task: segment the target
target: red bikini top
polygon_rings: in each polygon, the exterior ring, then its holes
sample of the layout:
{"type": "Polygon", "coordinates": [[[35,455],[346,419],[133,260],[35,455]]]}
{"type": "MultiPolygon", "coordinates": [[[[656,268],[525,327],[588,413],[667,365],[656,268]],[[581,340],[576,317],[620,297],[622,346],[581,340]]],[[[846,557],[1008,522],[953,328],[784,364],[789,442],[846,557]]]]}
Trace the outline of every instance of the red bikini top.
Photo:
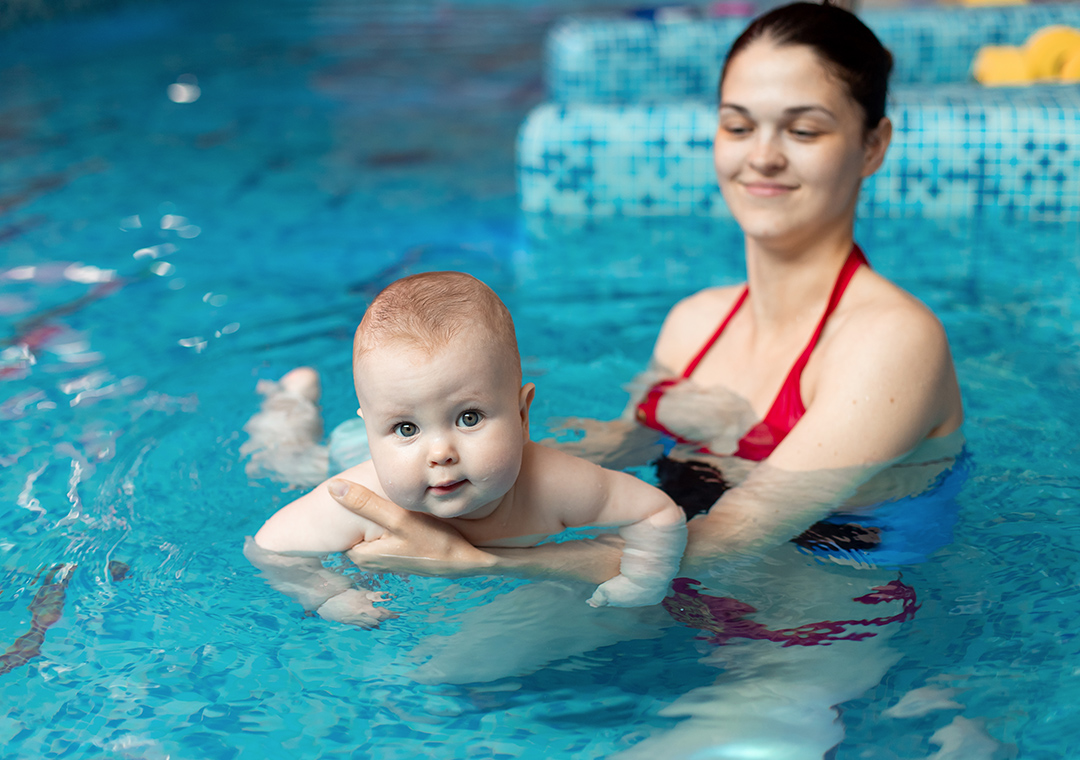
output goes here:
{"type": "MultiPolygon", "coordinates": [[[[836,308],[858,266],[869,264],[861,249],[854,244],[835,282],[826,308],[808,344],[795,362],[763,420],[753,427],[740,439],[735,455],[751,461],[761,461],[768,457],[806,412],[800,392],[801,375],[819,339],[827,320],[836,308]]],[[[652,386],[637,407],[636,416],[640,423],[671,437],[683,444],[695,444],[670,431],[657,420],[657,406],[667,389],[689,378],[706,354],[719,338],[735,314],[747,299],[749,291],[746,285],[734,305],[711,337],[687,366],[680,377],[665,379],[652,386]]],[[[698,451],[710,453],[704,448],[698,451]]]]}

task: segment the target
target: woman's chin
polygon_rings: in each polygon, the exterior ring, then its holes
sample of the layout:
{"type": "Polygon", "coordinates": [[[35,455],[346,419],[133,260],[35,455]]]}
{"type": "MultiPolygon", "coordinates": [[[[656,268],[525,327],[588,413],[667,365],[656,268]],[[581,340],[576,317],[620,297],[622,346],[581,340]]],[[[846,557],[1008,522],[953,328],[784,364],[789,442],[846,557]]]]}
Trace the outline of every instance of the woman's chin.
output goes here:
{"type": "Polygon", "coordinates": [[[736,218],[746,238],[771,247],[782,246],[786,243],[791,242],[797,237],[803,225],[793,224],[791,218],[778,218],[776,214],[756,214],[736,218]]]}

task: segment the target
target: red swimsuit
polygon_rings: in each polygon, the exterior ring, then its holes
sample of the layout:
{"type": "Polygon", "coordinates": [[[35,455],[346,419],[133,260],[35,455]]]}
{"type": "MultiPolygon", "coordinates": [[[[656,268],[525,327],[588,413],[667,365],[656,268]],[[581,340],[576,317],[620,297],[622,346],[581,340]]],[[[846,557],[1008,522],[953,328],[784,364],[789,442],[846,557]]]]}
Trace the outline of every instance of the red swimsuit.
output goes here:
{"type": "MultiPolygon", "coordinates": [[[[808,344],[794,364],[764,419],[752,428],[740,439],[735,455],[753,461],[761,461],[768,457],[806,412],[800,393],[801,375],[819,339],[826,322],[837,306],[852,277],[860,265],[870,266],[858,245],[854,245],[839,274],[822,317],[808,344]]],[[[685,369],[680,377],[663,380],[652,386],[637,408],[636,417],[641,424],[670,436],[680,443],[689,444],[693,443],[670,431],[657,420],[657,405],[667,389],[689,378],[709,350],[719,338],[735,314],[744,303],[749,293],[747,285],[732,308],[712,336],[685,369]]]]}

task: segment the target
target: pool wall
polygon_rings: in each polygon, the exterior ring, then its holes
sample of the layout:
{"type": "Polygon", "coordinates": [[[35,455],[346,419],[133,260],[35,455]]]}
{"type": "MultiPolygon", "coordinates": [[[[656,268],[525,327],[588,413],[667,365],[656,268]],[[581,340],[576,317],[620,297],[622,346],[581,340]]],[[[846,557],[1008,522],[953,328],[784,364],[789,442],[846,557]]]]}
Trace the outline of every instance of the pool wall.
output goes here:
{"type": "Polygon", "coordinates": [[[127,0],[0,0],[0,31],[18,26],[24,23],[62,17],[70,14],[118,6],[127,0]]]}
{"type": "MultiPolygon", "coordinates": [[[[528,115],[519,135],[518,164],[522,204],[525,211],[577,215],[728,215],[715,184],[710,151],[716,124],[714,93],[719,70],[730,43],[745,24],[745,19],[695,20],[666,23],[613,17],[568,20],[553,30],[548,40],[546,70],[551,100],[528,115]]],[[[1055,23],[1080,27],[1080,6],[1065,4],[975,9],[935,8],[866,12],[863,17],[894,53],[896,64],[889,110],[896,131],[884,167],[864,185],[860,213],[881,217],[980,215],[994,209],[1012,218],[1055,221],[1080,218],[1080,86],[1047,84],[1021,88],[984,88],[967,80],[976,49],[985,44],[1019,44],[1037,29],[1055,23]]]]}

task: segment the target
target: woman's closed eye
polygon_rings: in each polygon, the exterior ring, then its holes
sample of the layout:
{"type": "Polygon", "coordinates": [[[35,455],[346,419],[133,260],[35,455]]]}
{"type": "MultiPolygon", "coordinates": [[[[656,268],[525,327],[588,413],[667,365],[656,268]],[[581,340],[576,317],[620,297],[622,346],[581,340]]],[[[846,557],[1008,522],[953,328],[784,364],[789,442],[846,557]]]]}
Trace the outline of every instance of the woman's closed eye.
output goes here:
{"type": "Polygon", "coordinates": [[[456,423],[461,427],[470,428],[477,426],[483,420],[483,413],[477,410],[468,410],[460,414],[456,423]]]}
{"type": "Polygon", "coordinates": [[[731,136],[736,137],[746,136],[752,132],[752,125],[741,121],[736,122],[722,123],[720,127],[722,131],[731,136]]]}
{"type": "Polygon", "coordinates": [[[393,433],[402,438],[411,438],[419,433],[419,427],[414,423],[406,421],[395,424],[393,428],[393,433]]]}

